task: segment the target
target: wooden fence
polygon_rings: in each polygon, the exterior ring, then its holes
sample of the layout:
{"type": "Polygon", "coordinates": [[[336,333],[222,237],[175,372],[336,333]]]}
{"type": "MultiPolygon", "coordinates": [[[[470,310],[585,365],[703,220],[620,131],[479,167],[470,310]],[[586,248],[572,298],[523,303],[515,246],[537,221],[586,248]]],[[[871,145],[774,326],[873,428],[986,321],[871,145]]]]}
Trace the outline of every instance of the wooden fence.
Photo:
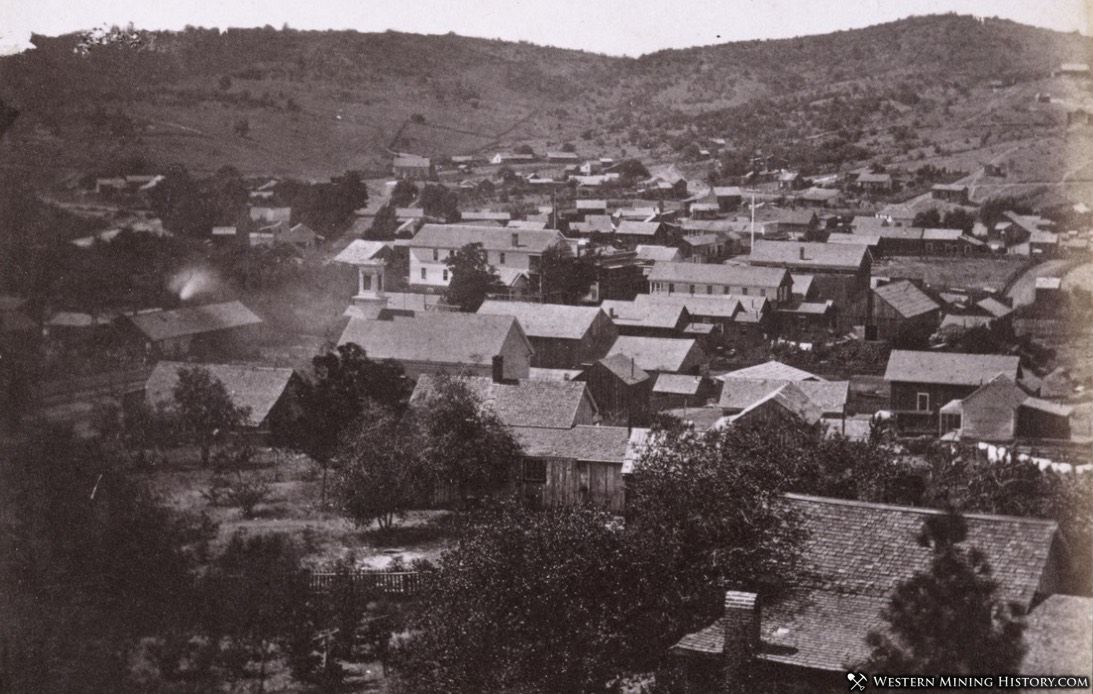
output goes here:
{"type": "Polygon", "coordinates": [[[354,589],[376,590],[383,593],[409,596],[419,593],[424,583],[425,577],[423,572],[415,571],[394,572],[379,570],[359,570],[348,573],[326,572],[311,572],[309,579],[309,588],[316,592],[325,592],[330,590],[341,581],[348,580],[354,589]]]}

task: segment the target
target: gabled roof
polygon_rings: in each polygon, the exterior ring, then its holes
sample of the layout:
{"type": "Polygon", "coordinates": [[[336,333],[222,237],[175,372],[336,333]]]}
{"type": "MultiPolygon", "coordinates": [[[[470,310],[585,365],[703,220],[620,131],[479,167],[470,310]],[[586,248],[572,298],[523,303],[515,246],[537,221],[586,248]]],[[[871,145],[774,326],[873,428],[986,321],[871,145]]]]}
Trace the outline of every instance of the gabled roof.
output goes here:
{"type": "Polygon", "coordinates": [[[952,314],[951,313],[943,316],[938,329],[940,331],[951,328],[960,328],[966,330],[982,327],[988,327],[996,320],[991,316],[959,314],[952,314]]]}
{"type": "MultiPolygon", "coordinates": [[[[775,379],[729,379],[724,381],[718,406],[730,414],[747,409],[791,381],[775,379]]],[[[819,408],[824,415],[839,416],[843,414],[848,399],[849,381],[797,381],[793,384],[819,408]]]]}
{"type": "Polygon", "coordinates": [[[606,300],[602,302],[601,307],[617,326],[625,326],[649,328],[656,328],[669,330],[674,329],[689,316],[684,306],[678,303],[664,302],[657,302],[639,303],[637,298],[644,295],[638,295],[634,301],[606,300]]]}
{"type": "Polygon", "coordinates": [[[701,351],[694,339],[659,338],[628,336],[619,336],[609,351],[609,355],[622,354],[632,357],[639,367],[647,371],[655,371],[678,372],[685,367],[689,358],[696,353],[701,355],[701,351]]]}
{"type": "Polygon", "coordinates": [[[823,413],[819,406],[810,399],[798,386],[799,384],[787,382],[763,396],[738,413],[726,417],[719,421],[717,426],[724,426],[745,421],[761,410],[772,407],[778,407],[796,417],[806,424],[811,425],[815,424],[821,420],[823,413]]]}
{"type": "Polygon", "coordinates": [[[757,264],[776,265],[784,267],[822,267],[835,269],[858,270],[865,261],[869,252],[867,245],[859,245],[844,243],[832,244],[809,242],[777,241],[764,241],[756,240],[747,259],[748,263],[757,264]]]}
{"type": "Polygon", "coordinates": [[[726,197],[742,197],[743,194],[741,188],[734,186],[725,186],[721,187],[714,187],[713,190],[714,196],[719,198],[726,197]]]}
{"type": "Polygon", "coordinates": [[[592,328],[595,321],[602,312],[599,307],[576,306],[556,304],[509,301],[486,300],[478,309],[477,314],[506,315],[516,317],[528,337],[535,337],[578,340],[583,338],[592,328]]]}
{"type": "MultiPolygon", "coordinates": [[[[860,502],[791,494],[786,496],[791,508],[797,511],[808,536],[801,548],[801,555],[809,567],[800,573],[804,583],[816,588],[853,594],[886,597],[899,585],[917,572],[927,570],[932,557],[932,549],[919,545],[917,539],[926,518],[944,514],[937,510],[860,502]]],[[[968,529],[966,546],[977,548],[984,553],[999,584],[999,597],[1028,607],[1039,588],[1057,525],[1049,520],[978,514],[965,514],[968,529]]]]}
{"type": "Polygon", "coordinates": [[[652,245],[636,245],[636,257],[641,260],[657,262],[671,262],[681,260],[682,256],[680,250],[675,247],[652,245]]]}
{"type": "Polygon", "coordinates": [[[820,377],[798,368],[783,363],[776,360],[770,360],[765,363],[728,372],[717,376],[721,380],[740,379],[761,380],[810,381],[824,381],[820,377]]]}
{"type": "Polygon", "coordinates": [[[535,253],[541,253],[557,243],[565,243],[565,237],[557,230],[514,230],[490,226],[456,225],[444,225],[427,223],[413,236],[411,247],[443,248],[456,249],[472,243],[481,243],[484,249],[535,253]],[[518,246],[513,244],[513,235],[517,235],[518,246]]]}
{"type": "Polygon", "coordinates": [[[393,157],[393,167],[426,168],[431,165],[430,159],[426,157],[415,155],[406,154],[393,157]]]}
{"type": "Polygon", "coordinates": [[[348,246],[333,258],[334,262],[344,263],[354,265],[360,265],[371,264],[383,258],[391,249],[390,244],[380,241],[372,241],[361,239],[355,239],[348,246]]]}
{"type": "Polygon", "coordinates": [[[984,384],[1002,373],[1016,382],[1020,369],[1020,360],[1018,356],[987,354],[972,354],[899,350],[893,350],[890,355],[884,379],[890,382],[926,383],[971,386],[984,384]]]}
{"type": "Polygon", "coordinates": [[[1027,618],[1024,639],[1027,649],[1019,672],[1030,675],[1068,675],[1074,673],[1088,673],[1093,671],[1093,598],[1058,594],[1048,597],[1033,609],[1027,618]]]}
{"type": "Polygon", "coordinates": [[[814,275],[810,274],[795,273],[791,273],[792,283],[792,294],[803,297],[807,296],[810,292],[814,279],[814,275]]]}
{"type": "Polygon", "coordinates": [[[932,228],[924,228],[922,231],[922,237],[924,241],[955,241],[960,239],[963,234],[962,230],[958,229],[932,228]]]}
{"type": "Polygon", "coordinates": [[[630,448],[630,431],[625,427],[579,425],[570,429],[526,428],[513,428],[512,432],[528,457],[561,458],[583,461],[623,464],[630,448]]]}
{"type": "MultiPolygon", "coordinates": [[[[488,377],[472,377],[458,377],[483,404],[494,412],[503,425],[510,427],[552,428],[568,430],[578,423],[578,414],[583,402],[595,410],[584,382],[560,380],[522,380],[518,382],[496,382],[488,377]]],[[[421,374],[410,399],[411,405],[421,405],[435,390],[438,378],[430,374],[421,374]]]]}
{"type": "Polygon", "coordinates": [[[510,316],[484,315],[453,312],[424,312],[408,318],[398,316],[393,320],[372,320],[350,319],[337,344],[355,343],[362,347],[370,358],[377,360],[390,359],[447,364],[490,364],[494,356],[500,355],[505,342],[514,330],[524,342],[530,355],[533,351],[518,321],[510,316]]]}
{"type": "Polygon", "coordinates": [[[653,387],[653,392],[665,394],[686,395],[696,395],[701,389],[703,382],[703,377],[682,374],[660,373],[653,387]]]}
{"type": "Polygon", "coordinates": [[[633,358],[623,354],[613,354],[597,362],[621,380],[627,385],[633,385],[639,383],[648,379],[650,375],[639,367],[633,358]]]}
{"type": "Polygon", "coordinates": [[[641,311],[651,311],[655,305],[684,307],[691,316],[731,319],[743,310],[760,311],[765,308],[766,298],[760,297],[733,295],[719,295],[697,296],[690,295],[638,294],[634,299],[635,308],[641,311]]]}
{"type": "Polygon", "coordinates": [[[511,220],[512,216],[510,212],[494,211],[478,211],[470,210],[461,212],[461,219],[464,221],[500,221],[507,222],[511,220]]]}
{"type": "Polygon", "coordinates": [[[876,297],[882,300],[890,306],[898,313],[905,318],[911,318],[940,309],[939,305],[924,292],[908,280],[901,280],[877,287],[873,290],[876,297]]]}
{"type": "Polygon", "coordinates": [[[606,210],[608,206],[608,201],[605,199],[579,199],[575,201],[577,211],[578,210],[606,210]]]}
{"type": "Polygon", "coordinates": [[[148,402],[154,406],[161,404],[174,407],[174,389],[178,382],[178,371],[185,368],[199,367],[208,371],[211,376],[222,383],[234,404],[249,409],[246,424],[250,426],[260,426],[284,394],[293,375],[293,369],[243,364],[202,364],[162,361],[157,363],[145,384],[145,396],[148,402]]]}
{"type": "Polygon", "coordinates": [[[615,231],[617,234],[646,236],[653,237],[662,228],[662,223],[654,221],[639,221],[624,218],[619,224],[615,231]]]}
{"type": "Polygon", "coordinates": [[[784,268],[756,267],[743,265],[710,264],[677,262],[656,262],[650,272],[649,281],[656,281],[753,287],[777,288],[784,282],[788,273],[784,268]]]}
{"type": "Polygon", "coordinates": [[[535,231],[545,230],[547,226],[546,221],[526,220],[512,220],[507,223],[506,228],[509,229],[535,231]]]}
{"type": "Polygon", "coordinates": [[[133,325],[151,340],[158,341],[166,339],[260,324],[262,320],[239,301],[228,302],[166,310],[151,311],[128,316],[133,325]]]}
{"type": "MultiPolygon", "coordinates": [[[[812,669],[844,673],[847,667],[866,659],[871,651],[864,638],[871,631],[886,627],[880,616],[896,586],[929,567],[933,551],[917,542],[924,520],[942,513],[936,510],[787,494],[784,503],[798,514],[806,536],[800,547],[801,566],[794,586],[784,597],[762,606],[761,640],[768,646],[759,653],[759,659],[812,669]]],[[[968,531],[964,546],[982,550],[999,585],[1000,598],[1029,607],[1045,572],[1056,527],[1054,521],[976,514],[965,514],[968,531]]],[[[722,654],[724,646],[724,622],[721,618],[709,626],[680,640],[675,648],[692,652],[722,654]]]]}
{"type": "Polygon", "coordinates": [[[891,183],[892,179],[891,175],[887,173],[863,173],[858,176],[857,181],[859,183],[891,183]]]}
{"type": "Polygon", "coordinates": [[[1000,318],[1012,313],[1013,309],[995,298],[988,297],[976,303],[976,306],[986,311],[996,318],[1000,318]]]}

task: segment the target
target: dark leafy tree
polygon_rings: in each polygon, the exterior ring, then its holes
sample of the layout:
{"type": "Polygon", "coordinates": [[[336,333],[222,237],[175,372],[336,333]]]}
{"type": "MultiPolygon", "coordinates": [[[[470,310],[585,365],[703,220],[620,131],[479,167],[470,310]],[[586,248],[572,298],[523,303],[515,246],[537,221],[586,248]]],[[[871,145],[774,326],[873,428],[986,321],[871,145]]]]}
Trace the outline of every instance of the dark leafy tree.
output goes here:
{"type": "Polygon", "coordinates": [[[202,467],[209,464],[212,446],[225,440],[234,428],[242,424],[249,415],[249,411],[234,404],[224,385],[207,370],[199,366],[178,369],[178,381],[174,388],[173,393],[180,425],[185,433],[200,449],[202,467]]]}
{"type": "Polygon", "coordinates": [[[411,639],[393,656],[398,691],[454,694],[487,691],[532,692],[602,692],[632,669],[635,653],[645,644],[630,630],[640,609],[633,596],[644,576],[634,571],[625,531],[607,514],[590,509],[568,508],[533,513],[510,503],[481,517],[453,549],[443,556],[410,626],[411,639]]]}
{"type": "Polygon", "coordinates": [[[202,615],[206,634],[216,650],[215,658],[231,680],[256,678],[258,692],[264,691],[270,661],[279,654],[289,652],[296,625],[303,617],[308,597],[307,573],[301,567],[300,548],[284,533],[249,536],[237,533],[231,539],[203,582],[204,608],[202,615]]]}
{"type": "Polygon", "coordinates": [[[375,522],[382,532],[389,531],[414,505],[426,500],[430,489],[430,476],[419,452],[419,437],[413,417],[408,413],[399,414],[383,407],[369,407],[343,438],[343,446],[339,454],[335,486],[340,508],[359,526],[365,527],[375,522]]]}
{"type": "Polygon", "coordinates": [[[420,432],[419,450],[438,486],[451,492],[465,507],[470,499],[481,499],[498,493],[505,488],[521,455],[521,449],[510,432],[461,380],[442,375],[437,378],[417,409],[420,432]]]}
{"type": "Polygon", "coordinates": [[[446,303],[457,306],[464,312],[474,312],[490,294],[502,291],[504,287],[495,268],[488,263],[487,255],[480,243],[472,243],[462,247],[450,255],[445,262],[451,274],[450,282],[444,296],[446,303]]]}
{"type": "Polygon", "coordinates": [[[929,570],[917,574],[897,587],[882,615],[888,626],[887,633],[873,632],[866,638],[873,651],[866,670],[875,672],[917,674],[940,673],[966,675],[1016,671],[1024,654],[1023,624],[1018,617],[1018,608],[1003,603],[997,595],[998,583],[992,576],[990,567],[981,551],[961,545],[967,534],[966,520],[957,513],[951,512],[927,519],[919,539],[922,546],[932,547],[934,555],[929,570]]]}
{"type": "Polygon", "coordinates": [[[639,159],[627,159],[617,164],[616,169],[625,185],[629,185],[639,180],[649,178],[649,171],[639,159]]]}
{"type": "Polygon", "coordinates": [[[216,221],[216,209],[198,181],[192,178],[186,169],[180,166],[175,166],[168,169],[163,178],[148,194],[152,209],[163,222],[165,228],[180,235],[201,238],[207,237],[216,221]]]}
{"type": "Polygon", "coordinates": [[[396,184],[392,190],[389,200],[389,204],[395,207],[405,207],[411,204],[417,199],[418,193],[418,189],[412,180],[405,179],[401,179],[396,184]]]}
{"type": "Polygon", "coordinates": [[[575,257],[567,244],[559,243],[547,249],[542,255],[539,274],[541,293],[545,301],[569,304],[574,304],[587,295],[596,279],[596,267],[590,256],[575,257]]]}
{"type": "Polygon", "coordinates": [[[322,469],[321,503],[325,504],[328,467],[350,430],[372,404],[398,412],[404,407],[409,396],[410,386],[400,365],[392,361],[377,362],[370,360],[358,345],[350,343],[312,359],[312,374],[301,383],[298,393],[299,414],[277,435],[280,441],[312,458],[322,469]]]}
{"type": "Polygon", "coordinates": [[[390,204],[381,207],[377,212],[372,223],[368,229],[364,234],[364,238],[371,240],[391,240],[395,238],[399,224],[397,218],[396,208],[390,204]]]}
{"type": "Polygon", "coordinates": [[[913,219],[912,226],[930,228],[942,228],[942,217],[940,211],[936,208],[930,208],[930,209],[917,213],[913,219]]]}
{"type": "Polygon", "coordinates": [[[123,457],[93,441],[81,441],[62,430],[27,432],[22,443],[7,445],[0,471],[0,501],[4,509],[3,531],[0,535],[0,580],[4,618],[0,622],[0,680],[8,692],[78,693],[139,690],[130,678],[129,659],[134,656],[142,640],[191,629],[198,599],[195,589],[195,572],[216,529],[207,519],[169,510],[127,471],[123,457]]]}
{"type": "Polygon", "coordinates": [[[962,208],[954,208],[945,214],[943,221],[943,227],[951,229],[961,229],[965,234],[970,234],[974,227],[976,220],[975,214],[968,211],[962,208]]]}
{"type": "Polygon", "coordinates": [[[439,184],[426,184],[421,192],[419,201],[426,215],[443,218],[448,223],[459,221],[460,217],[458,206],[458,195],[439,184]]]}
{"type": "Polygon", "coordinates": [[[789,487],[806,456],[800,444],[812,440],[810,432],[780,431],[772,439],[770,430],[740,426],[700,434],[680,425],[652,431],[654,444],[646,448],[627,484],[627,526],[638,544],[662,558],[650,564],[664,595],[674,597],[671,605],[662,606],[664,632],[680,635],[709,621],[718,613],[718,593],[731,584],[767,593],[781,588],[795,561],[799,532],[791,511],[778,500],[789,487]]]}

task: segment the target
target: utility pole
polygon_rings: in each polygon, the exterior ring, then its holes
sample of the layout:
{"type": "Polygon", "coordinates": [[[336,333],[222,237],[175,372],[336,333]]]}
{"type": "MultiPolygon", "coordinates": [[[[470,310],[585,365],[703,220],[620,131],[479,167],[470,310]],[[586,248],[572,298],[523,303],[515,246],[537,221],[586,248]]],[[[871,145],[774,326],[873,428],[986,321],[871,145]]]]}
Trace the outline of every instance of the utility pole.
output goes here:
{"type": "Polygon", "coordinates": [[[753,192],[751,195],[751,205],[750,238],[750,248],[754,249],[755,221],[755,196],[753,192]]]}

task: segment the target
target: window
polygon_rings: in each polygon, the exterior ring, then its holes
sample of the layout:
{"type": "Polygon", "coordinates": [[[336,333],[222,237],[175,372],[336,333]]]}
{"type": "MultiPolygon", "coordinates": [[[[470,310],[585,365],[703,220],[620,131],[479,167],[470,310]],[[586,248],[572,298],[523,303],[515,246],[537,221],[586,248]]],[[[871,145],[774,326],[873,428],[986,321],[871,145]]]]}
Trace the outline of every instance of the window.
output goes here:
{"type": "Polygon", "coordinates": [[[675,287],[674,283],[669,283],[668,286],[668,293],[671,294],[675,291],[675,287]]]}
{"type": "Polygon", "coordinates": [[[443,273],[443,281],[447,282],[449,278],[449,271],[446,269],[444,269],[442,275],[443,273]]]}
{"type": "Polygon", "coordinates": [[[511,244],[514,248],[519,246],[519,233],[511,233],[511,244]]]}
{"type": "Polygon", "coordinates": [[[768,294],[767,293],[765,289],[760,289],[759,291],[759,295],[763,297],[764,297],[768,294]]]}
{"type": "Polygon", "coordinates": [[[537,459],[525,459],[524,464],[524,481],[528,482],[545,483],[547,478],[546,469],[546,461],[537,459]]]}
{"type": "Polygon", "coordinates": [[[438,262],[439,258],[439,249],[434,248],[433,251],[433,260],[438,262]]]}
{"type": "Polygon", "coordinates": [[[928,411],[930,408],[930,398],[929,393],[920,392],[916,394],[916,409],[919,411],[928,411]]]}
{"type": "Polygon", "coordinates": [[[695,286],[696,285],[693,284],[689,285],[689,294],[694,295],[695,293],[695,286]]]}
{"type": "Polygon", "coordinates": [[[499,264],[504,265],[506,262],[506,253],[504,252],[500,252],[499,255],[499,264]]]}
{"type": "Polygon", "coordinates": [[[741,293],[743,294],[741,295],[747,296],[749,292],[747,287],[743,287],[741,293]]]}
{"type": "Polygon", "coordinates": [[[422,280],[426,280],[427,278],[427,269],[425,268],[421,268],[420,272],[420,276],[422,280]]]}
{"type": "Polygon", "coordinates": [[[713,286],[711,285],[707,285],[707,294],[713,294],[713,286]]]}

